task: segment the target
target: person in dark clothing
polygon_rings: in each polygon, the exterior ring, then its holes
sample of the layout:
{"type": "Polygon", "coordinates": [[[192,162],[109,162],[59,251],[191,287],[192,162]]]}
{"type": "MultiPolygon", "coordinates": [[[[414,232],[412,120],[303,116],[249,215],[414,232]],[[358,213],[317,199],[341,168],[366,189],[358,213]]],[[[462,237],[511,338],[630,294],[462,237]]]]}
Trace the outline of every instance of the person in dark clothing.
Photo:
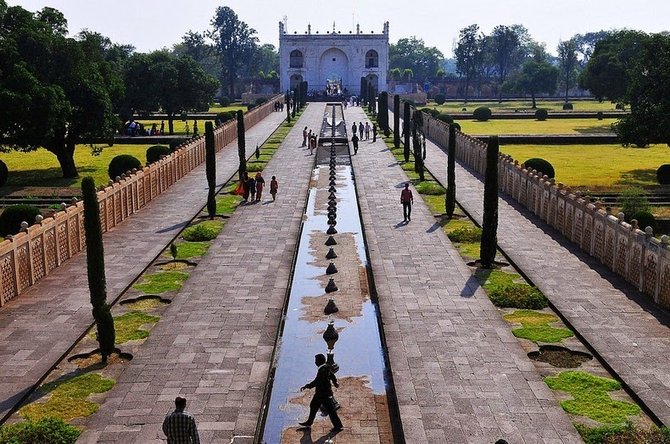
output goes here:
{"type": "Polygon", "coordinates": [[[413,203],[413,197],[412,192],[409,188],[409,184],[407,182],[401,192],[400,201],[403,207],[404,222],[411,221],[411,207],[413,203]]]}
{"type": "Polygon", "coordinates": [[[377,132],[377,125],[375,124],[374,123],[372,129],[373,139],[373,143],[376,142],[377,132]]]}
{"type": "Polygon", "coordinates": [[[342,430],[343,426],[334,404],[332,388],[331,387],[331,380],[335,387],[339,387],[337,380],[330,367],[326,362],[326,358],[322,353],[315,355],[315,363],[318,367],[317,375],[313,381],[301,387],[301,391],[311,388],[315,388],[315,392],[310,403],[310,413],[308,419],[304,422],[298,423],[304,427],[311,427],[315,418],[317,412],[322,404],[325,406],[330,419],[333,425],[331,432],[336,433],[342,430]]]}
{"type": "Polygon", "coordinates": [[[354,154],[357,154],[359,143],[359,139],[355,133],[354,134],[351,140],[354,148],[354,154]]]}
{"type": "Polygon", "coordinates": [[[248,174],[247,172],[244,172],[242,181],[244,194],[243,195],[244,201],[247,202],[249,198],[250,190],[250,186],[248,174]]]}
{"type": "Polygon", "coordinates": [[[189,413],[185,412],[186,403],[186,399],[178,396],[175,400],[176,409],[165,417],[162,427],[164,434],[166,435],[168,444],[200,444],[199,436],[195,420],[189,413]]]}

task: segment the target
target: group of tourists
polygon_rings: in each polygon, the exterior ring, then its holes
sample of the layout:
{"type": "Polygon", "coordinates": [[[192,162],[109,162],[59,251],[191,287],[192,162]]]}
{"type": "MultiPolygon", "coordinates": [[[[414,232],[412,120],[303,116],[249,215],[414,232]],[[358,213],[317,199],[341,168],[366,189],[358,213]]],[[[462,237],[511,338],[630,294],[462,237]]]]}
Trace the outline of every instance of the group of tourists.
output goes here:
{"type": "MultiPolygon", "coordinates": [[[[236,191],[237,194],[242,195],[244,202],[260,202],[262,198],[262,194],[265,187],[265,180],[263,177],[261,172],[257,172],[253,177],[248,174],[248,172],[244,172],[243,178],[240,182],[236,191]]],[[[270,192],[273,201],[275,201],[278,188],[278,184],[276,176],[272,176],[270,183],[270,192]]]]}
{"type": "Polygon", "coordinates": [[[302,147],[308,146],[310,151],[310,155],[313,155],[313,151],[316,149],[318,142],[318,137],[315,132],[312,132],[306,125],[303,130],[303,138],[302,147]]]}
{"type": "Polygon", "coordinates": [[[285,110],[284,109],[284,103],[279,101],[275,101],[274,104],[274,111],[276,112],[285,110]]]}
{"type": "Polygon", "coordinates": [[[370,133],[372,133],[373,138],[372,142],[376,142],[377,132],[377,126],[374,122],[371,126],[369,122],[362,123],[364,122],[355,123],[354,121],[351,128],[352,130],[352,136],[351,140],[354,150],[354,154],[357,154],[359,141],[364,139],[368,141],[370,137],[370,133]]]}
{"type": "Polygon", "coordinates": [[[165,126],[164,121],[161,121],[160,130],[156,123],[153,123],[150,130],[146,130],[144,125],[140,122],[138,122],[132,119],[125,125],[125,129],[124,131],[125,135],[133,137],[138,136],[155,136],[164,134],[164,130],[165,126]]]}

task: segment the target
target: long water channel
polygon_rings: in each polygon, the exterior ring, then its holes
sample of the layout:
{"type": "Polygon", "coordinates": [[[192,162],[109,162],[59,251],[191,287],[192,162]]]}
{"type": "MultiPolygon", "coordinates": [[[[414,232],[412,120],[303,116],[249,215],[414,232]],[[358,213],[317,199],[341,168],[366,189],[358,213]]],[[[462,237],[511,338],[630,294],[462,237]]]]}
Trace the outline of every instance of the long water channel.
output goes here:
{"type": "Polygon", "coordinates": [[[321,442],[334,436],[328,432],[332,426],[328,417],[319,414],[312,428],[301,428],[297,423],[307,419],[313,390],[300,391],[300,387],[314,379],[317,369],[314,363],[315,354],[322,353],[336,363],[339,386],[333,393],[341,406],[338,413],[346,429],[335,438],[342,442],[369,442],[370,435],[378,437],[380,443],[393,442],[392,414],[394,402],[385,353],[382,343],[377,304],[370,296],[367,257],[347,139],[346,124],[340,104],[328,104],[325,111],[315,163],[308,193],[308,199],[285,314],[284,326],[275,350],[274,369],[269,400],[265,410],[265,424],[262,434],[262,443],[295,442],[321,442]],[[323,337],[331,322],[339,338],[330,351],[323,337]],[[325,315],[335,304],[337,312],[325,315]]]}

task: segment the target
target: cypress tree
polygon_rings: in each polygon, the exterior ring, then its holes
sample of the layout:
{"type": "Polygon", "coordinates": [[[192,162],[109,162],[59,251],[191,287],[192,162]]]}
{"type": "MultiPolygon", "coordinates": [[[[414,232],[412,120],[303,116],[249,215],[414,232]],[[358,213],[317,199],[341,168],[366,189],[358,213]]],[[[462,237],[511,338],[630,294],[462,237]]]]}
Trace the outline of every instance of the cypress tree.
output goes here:
{"type": "Polygon", "coordinates": [[[293,91],[293,104],[291,113],[291,117],[295,119],[296,109],[298,105],[299,98],[298,95],[298,91],[296,87],[293,91]]]}
{"type": "Polygon", "coordinates": [[[396,149],[400,147],[400,97],[396,94],[394,97],[394,146],[396,149]]]}
{"type": "Polygon", "coordinates": [[[368,91],[367,95],[368,99],[368,112],[374,116],[375,114],[375,92],[374,88],[372,84],[368,84],[368,91]]]}
{"type": "Polygon", "coordinates": [[[245,139],[245,135],[244,116],[242,110],[237,110],[237,122],[238,144],[239,168],[239,178],[242,179],[246,170],[246,162],[245,139]]]}
{"type": "Polygon", "coordinates": [[[205,124],[205,141],[206,155],[205,159],[206,165],[206,177],[208,185],[207,209],[210,220],[214,218],[216,214],[216,202],[215,198],[216,190],[216,169],[215,146],[214,132],[212,122],[207,121],[205,124]]]}
{"type": "Polygon", "coordinates": [[[103,243],[98,200],[93,177],[85,177],[81,183],[84,206],[84,222],[87,256],[87,271],[92,311],[97,330],[97,336],[103,363],[114,352],[115,338],[114,320],[106,300],[106,281],[103,243]]]}
{"type": "Polygon", "coordinates": [[[388,94],[389,93],[385,92],[380,93],[379,108],[378,112],[380,129],[383,131],[385,136],[388,137],[390,134],[388,118],[388,94]]]}
{"type": "Polygon", "coordinates": [[[480,259],[482,267],[488,269],[493,268],[496,253],[497,243],[498,207],[498,165],[499,143],[498,136],[490,136],[487,149],[484,194],[484,200],[482,234],[480,248],[480,259]]]}
{"type": "Polygon", "coordinates": [[[287,115],[287,122],[289,123],[291,122],[290,103],[290,95],[288,89],[287,92],[285,96],[285,103],[287,115]]]}
{"type": "Polygon", "coordinates": [[[423,125],[422,112],[416,109],[412,118],[412,131],[413,147],[415,163],[415,172],[418,173],[420,182],[425,180],[424,173],[424,165],[422,151],[421,130],[423,125]]]}
{"type": "Polygon", "coordinates": [[[360,90],[361,102],[363,106],[365,106],[367,102],[366,101],[367,87],[367,83],[365,77],[361,77],[360,82],[360,90]]]}
{"type": "Polygon", "coordinates": [[[403,118],[404,138],[404,156],[405,162],[409,162],[410,154],[410,123],[411,125],[410,118],[411,118],[410,111],[410,105],[408,102],[404,102],[404,114],[403,118]]]}
{"type": "Polygon", "coordinates": [[[455,168],[455,147],[456,143],[455,138],[455,129],[454,125],[449,125],[448,155],[447,172],[447,189],[445,199],[446,214],[448,218],[452,218],[454,213],[456,201],[456,191],[455,168]]]}

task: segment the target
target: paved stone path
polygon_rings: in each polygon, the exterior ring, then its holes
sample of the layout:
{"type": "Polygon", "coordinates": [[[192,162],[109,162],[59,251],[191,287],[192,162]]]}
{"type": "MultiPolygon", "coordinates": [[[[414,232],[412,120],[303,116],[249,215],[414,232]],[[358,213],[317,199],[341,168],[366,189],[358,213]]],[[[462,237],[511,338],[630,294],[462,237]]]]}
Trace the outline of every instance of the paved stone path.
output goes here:
{"type": "MultiPolygon", "coordinates": [[[[664,424],[670,425],[670,332],[670,315],[647,302],[648,298],[603,265],[574,246],[558,232],[514,201],[499,198],[499,217],[498,240],[500,246],[506,253],[547,297],[576,330],[606,361],[619,376],[643,401],[664,424]]],[[[456,169],[458,202],[481,224],[483,201],[483,181],[457,162],[456,169]]],[[[434,144],[428,141],[426,165],[439,180],[446,184],[446,153],[434,144]]]]}
{"type": "Polygon", "coordinates": [[[129,363],[98,412],[85,423],[86,431],[79,443],[116,442],[145,444],[164,441],[161,426],[165,414],[173,409],[175,396],[180,395],[188,399],[188,410],[196,416],[202,443],[241,442],[251,442],[256,428],[287,287],[314,159],[305,148],[301,148],[303,127],[319,128],[323,115],[323,104],[310,104],[264,171],[265,180],[276,174],[279,182],[277,201],[272,203],[268,191],[263,203],[244,205],[238,208],[165,312],[136,357],[129,363]]]}
{"type": "MultiPolygon", "coordinates": [[[[92,322],[91,310],[86,272],[86,256],[84,252],[74,257],[0,310],[0,418],[4,417],[26,393],[60,358],[85,331],[92,322]]],[[[113,300],[136,279],[142,271],[204,205],[207,194],[204,163],[147,205],[143,210],[104,236],[107,277],[108,300],[113,300]]],[[[247,146],[251,147],[264,141],[284,119],[284,113],[273,113],[265,119],[247,131],[247,146]]],[[[237,140],[217,154],[217,183],[222,184],[237,170],[237,140]]]]}
{"type": "MultiPolygon", "coordinates": [[[[435,229],[435,219],[416,192],[411,223],[402,225],[402,209],[399,203],[400,186],[408,179],[380,139],[374,144],[363,140],[353,161],[364,225],[379,301],[404,434],[408,443],[440,442],[457,443],[491,443],[502,437],[513,443],[576,443],[581,441],[576,431],[505,322],[472,276],[471,272],[441,229],[435,229]]],[[[345,114],[348,122],[364,120],[362,108],[349,107],[345,114]]]]}

